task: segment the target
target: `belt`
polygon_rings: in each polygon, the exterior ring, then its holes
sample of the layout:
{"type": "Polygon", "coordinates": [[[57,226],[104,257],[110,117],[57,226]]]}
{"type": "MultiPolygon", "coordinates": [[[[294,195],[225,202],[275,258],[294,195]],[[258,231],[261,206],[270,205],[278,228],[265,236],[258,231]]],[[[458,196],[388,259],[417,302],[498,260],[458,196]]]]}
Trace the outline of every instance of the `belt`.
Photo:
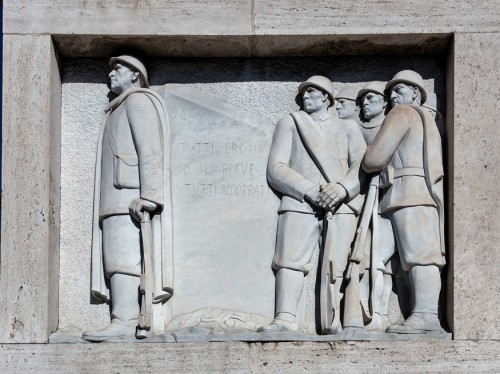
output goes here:
{"type": "Polygon", "coordinates": [[[414,167],[410,167],[394,169],[393,167],[388,166],[380,172],[380,183],[379,185],[381,189],[389,188],[393,183],[396,178],[402,178],[400,177],[410,176],[425,177],[425,173],[423,168],[414,167]]]}
{"type": "Polygon", "coordinates": [[[412,176],[425,177],[424,169],[423,168],[413,167],[408,167],[404,168],[394,169],[394,179],[406,176],[412,176]]]}

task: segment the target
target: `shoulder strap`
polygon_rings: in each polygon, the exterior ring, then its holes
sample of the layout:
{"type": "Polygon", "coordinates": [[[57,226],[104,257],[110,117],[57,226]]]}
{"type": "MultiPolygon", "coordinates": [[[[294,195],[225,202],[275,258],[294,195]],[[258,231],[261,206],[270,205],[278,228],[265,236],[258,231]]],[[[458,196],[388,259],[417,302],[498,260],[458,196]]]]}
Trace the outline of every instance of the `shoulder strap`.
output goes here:
{"type": "Polygon", "coordinates": [[[334,183],[341,179],[343,175],[342,169],[335,154],[323,136],[318,130],[309,115],[302,111],[291,113],[302,141],[309,152],[313,160],[318,167],[326,181],[330,183],[334,183]]]}

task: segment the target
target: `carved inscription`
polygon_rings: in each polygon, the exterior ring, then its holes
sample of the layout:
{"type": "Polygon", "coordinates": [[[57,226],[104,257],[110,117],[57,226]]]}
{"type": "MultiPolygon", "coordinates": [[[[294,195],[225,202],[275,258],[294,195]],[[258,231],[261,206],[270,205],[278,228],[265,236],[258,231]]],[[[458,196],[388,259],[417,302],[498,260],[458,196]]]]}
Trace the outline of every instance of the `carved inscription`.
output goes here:
{"type": "Polygon", "coordinates": [[[262,164],[267,157],[269,145],[264,143],[198,141],[180,139],[174,144],[173,151],[179,153],[180,157],[184,162],[175,173],[180,174],[179,179],[173,186],[173,192],[175,196],[213,197],[218,196],[232,198],[244,198],[257,199],[273,195],[266,182],[262,164]]]}

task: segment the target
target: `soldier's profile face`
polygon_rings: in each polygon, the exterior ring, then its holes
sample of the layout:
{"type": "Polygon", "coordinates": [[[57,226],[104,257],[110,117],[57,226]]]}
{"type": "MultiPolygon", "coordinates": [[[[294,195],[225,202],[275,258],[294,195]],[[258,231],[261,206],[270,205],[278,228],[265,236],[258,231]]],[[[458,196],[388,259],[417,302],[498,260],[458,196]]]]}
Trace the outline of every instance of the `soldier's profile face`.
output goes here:
{"type": "Polygon", "coordinates": [[[320,90],[310,86],[304,89],[302,93],[304,110],[308,113],[312,113],[317,111],[321,109],[326,103],[326,94],[320,90]]]}
{"type": "Polygon", "coordinates": [[[351,118],[355,115],[358,108],[356,102],[357,101],[341,98],[336,100],[336,104],[337,103],[335,108],[338,114],[338,117],[342,119],[346,119],[351,118]]]}
{"type": "Polygon", "coordinates": [[[368,92],[363,98],[362,102],[362,106],[364,117],[369,120],[375,117],[384,111],[384,100],[383,96],[374,92],[368,92]]]}
{"type": "Polygon", "coordinates": [[[134,77],[134,72],[126,65],[118,62],[113,65],[113,70],[109,73],[110,83],[110,87],[112,92],[118,95],[132,86],[132,82],[134,77]]]}
{"type": "Polygon", "coordinates": [[[402,83],[397,83],[390,88],[391,93],[390,96],[390,100],[393,107],[404,104],[412,104],[414,97],[414,90],[406,84],[402,83]]]}

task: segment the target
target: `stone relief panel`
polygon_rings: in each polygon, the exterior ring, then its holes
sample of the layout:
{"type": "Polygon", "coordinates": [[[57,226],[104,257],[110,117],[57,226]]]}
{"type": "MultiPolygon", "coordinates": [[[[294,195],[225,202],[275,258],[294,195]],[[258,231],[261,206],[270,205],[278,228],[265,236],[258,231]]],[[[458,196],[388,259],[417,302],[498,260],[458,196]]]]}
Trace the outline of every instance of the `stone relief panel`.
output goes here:
{"type": "MultiPolygon", "coordinates": [[[[266,340],[401,339],[410,336],[447,338],[437,318],[442,253],[439,231],[443,216],[436,215],[442,202],[441,121],[435,126],[436,104],[434,93],[444,98],[443,60],[438,56],[393,59],[390,72],[375,58],[304,58],[281,60],[180,60],[148,61],[150,75],[141,61],[123,56],[110,61],[110,68],[101,60],[66,61],[63,96],[62,205],[61,254],[60,326],[51,341],[79,340],[81,336],[90,341],[137,341],[266,340]],[[133,253],[133,269],[104,270],[117,264],[93,249],[88,218],[75,219],[92,213],[92,181],[94,173],[117,184],[116,168],[142,170],[141,158],[149,161],[157,157],[156,171],[140,173],[117,189],[132,196],[124,211],[98,215],[97,240],[133,253]],[[407,125],[409,131],[425,121],[429,142],[411,146],[426,149],[425,158],[401,161],[406,151],[397,148],[382,157],[395,136],[392,131],[379,132],[386,117],[399,124],[409,116],[397,115],[399,105],[418,114],[407,125]],[[433,192],[427,202],[384,206],[384,200],[401,180],[416,179],[433,192]],[[125,122],[129,137],[117,141],[131,142],[131,152],[110,148],[111,166],[94,167],[95,154],[116,145],[116,135],[100,128],[107,107],[105,124],[125,122]],[[436,261],[406,258],[421,249],[413,249],[411,235],[428,237],[432,231],[440,245],[436,261]],[[161,198],[153,198],[152,188],[141,185],[149,176],[158,182],[161,198]],[[392,98],[404,84],[419,99],[392,98]],[[87,293],[98,272],[102,292],[87,293]],[[124,80],[133,84],[120,92],[120,70],[127,70],[124,80]],[[422,233],[415,234],[412,222],[419,219],[429,225],[419,224],[422,233]],[[110,75],[112,96],[101,74],[110,75]],[[426,170],[432,164],[433,180],[427,183],[426,170]],[[402,71],[409,67],[424,74],[425,80],[415,73],[402,71]],[[134,120],[145,131],[134,133],[134,120]],[[149,145],[141,150],[141,139],[149,145]]],[[[121,261],[128,262],[128,256],[115,255],[121,261]]]]}

